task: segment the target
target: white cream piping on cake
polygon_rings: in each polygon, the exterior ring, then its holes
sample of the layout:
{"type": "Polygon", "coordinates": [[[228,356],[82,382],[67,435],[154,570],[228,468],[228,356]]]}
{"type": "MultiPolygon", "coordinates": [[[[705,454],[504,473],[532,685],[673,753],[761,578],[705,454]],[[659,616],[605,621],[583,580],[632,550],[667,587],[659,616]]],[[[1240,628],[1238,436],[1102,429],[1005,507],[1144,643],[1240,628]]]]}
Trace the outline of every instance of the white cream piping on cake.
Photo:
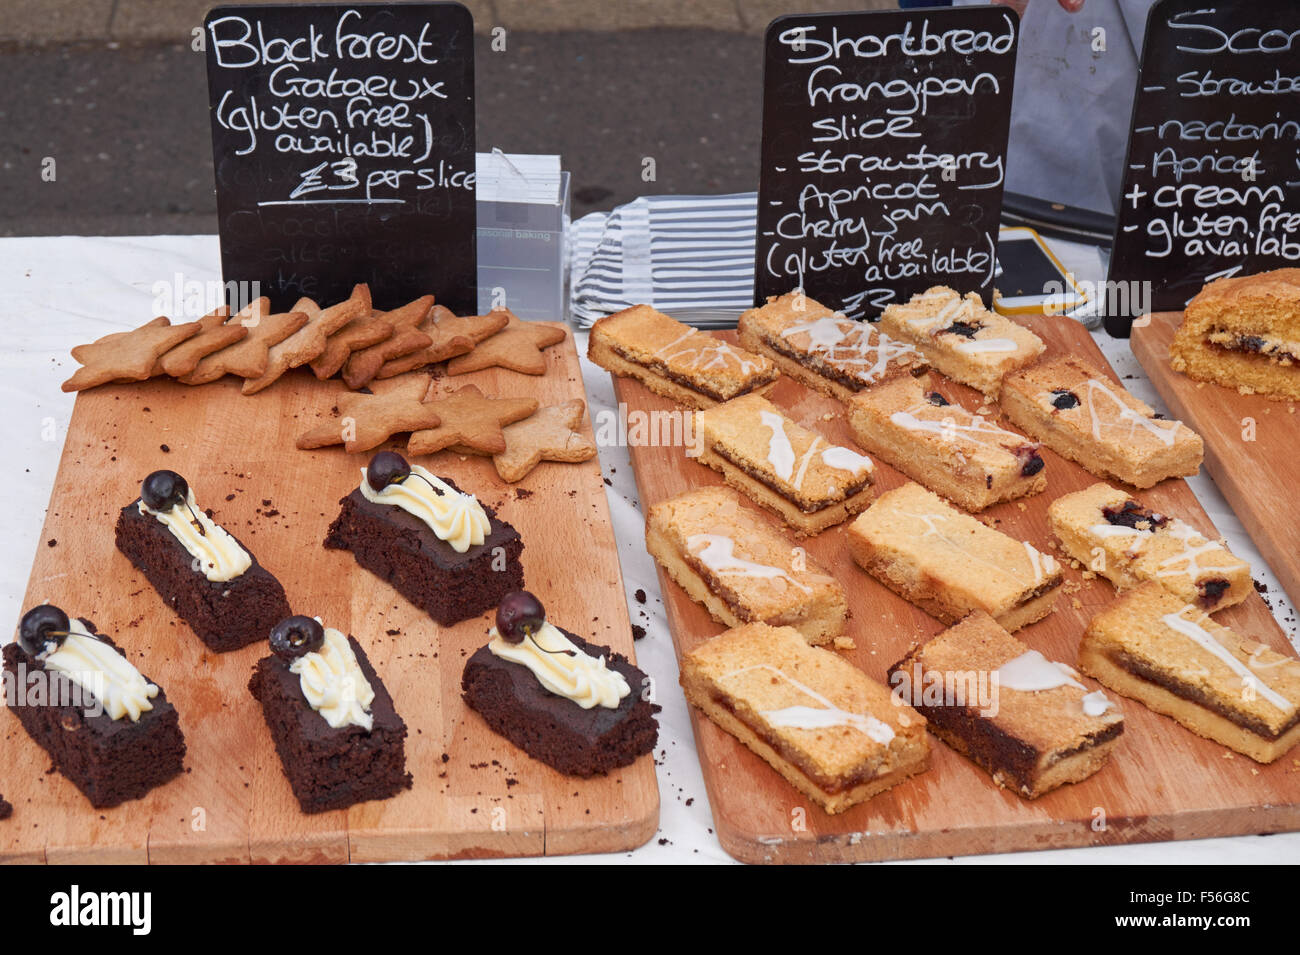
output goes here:
{"type": "Polygon", "coordinates": [[[108,716],[115,721],[127,715],[133,723],[138,721],[142,713],[153,709],[152,699],[160,693],[159,688],[144,678],[137,668],[111,646],[90,633],[78,618],[70,618],[69,632],[55,649],[42,652],[37,657],[46,668],[56,670],[99,700],[108,716]]]}
{"type": "Polygon", "coordinates": [[[140,514],[151,514],[165,526],[199,564],[199,571],[211,582],[227,582],[243,573],[252,565],[251,557],[228,532],[211,520],[197,505],[193,489],[189,487],[185,502],[164,511],[156,511],[148,507],[142,499],[137,502],[140,514]]]}
{"type": "Polygon", "coordinates": [[[324,628],[324,640],[319,650],[309,652],[293,660],[288,671],[298,676],[302,692],[309,705],[334,729],[356,724],[369,732],[373,727],[373,716],[369,710],[375,694],[364,674],[346,636],[336,629],[324,628]]]}
{"type": "Polygon", "coordinates": [[[411,473],[401,482],[389,484],[380,491],[374,491],[368,483],[366,467],[361,469],[362,477],[359,489],[364,497],[372,503],[396,506],[424,522],[439,539],[445,541],[458,553],[464,553],[472,546],[481,546],[492,528],[486,513],[475,496],[455,489],[421,466],[411,466],[411,473]]]}
{"type": "Polygon", "coordinates": [[[548,622],[516,645],[502,639],[495,627],[490,630],[488,648],[493,655],[527,667],[547,690],[572,701],[585,710],[598,706],[615,709],[631,691],[623,674],[608,667],[604,657],[597,658],[583,652],[557,628],[548,622]]]}
{"type": "Polygon", "coordinates": [[[895,732],[890,725],[869,714],[858,714],[845,711],[834,705],[829,699],[771,664],[757,664],[727,673],[720,678],[720,682],[757,670],[765,670],[775,674],[804,694],[821,704],[821,708],[795,705],[773,710],[757,711],[772,727],[810,730],[831,728],[843,726],[857,730],[880,745],[888,745],[895,737],[895,732]]]}

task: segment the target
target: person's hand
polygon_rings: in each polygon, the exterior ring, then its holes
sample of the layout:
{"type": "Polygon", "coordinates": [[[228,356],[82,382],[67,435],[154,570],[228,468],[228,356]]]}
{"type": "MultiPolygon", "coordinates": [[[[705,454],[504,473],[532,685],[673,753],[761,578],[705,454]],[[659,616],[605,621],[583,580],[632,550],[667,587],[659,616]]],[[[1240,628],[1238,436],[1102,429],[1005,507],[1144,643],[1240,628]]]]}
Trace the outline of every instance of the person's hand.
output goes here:
{"type": "MultiPolygon", "coordinates": [[[[1077,13],[1083,8],[1085,0],[1056,0],[1062,9],[1069,13],[1077,13]]],[[[1011,7],[1017,11],[1018,15],[1023,16],[1030,0],[994,0],[994,2],[1011,7]]]]}

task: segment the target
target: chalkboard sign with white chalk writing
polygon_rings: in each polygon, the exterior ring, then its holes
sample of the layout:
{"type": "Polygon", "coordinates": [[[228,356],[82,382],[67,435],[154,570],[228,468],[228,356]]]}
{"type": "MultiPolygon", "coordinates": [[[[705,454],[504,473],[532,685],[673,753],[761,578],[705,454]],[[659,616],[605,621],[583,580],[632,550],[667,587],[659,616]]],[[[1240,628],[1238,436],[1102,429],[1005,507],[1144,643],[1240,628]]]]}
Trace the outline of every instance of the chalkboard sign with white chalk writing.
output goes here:
{"type": "Polygon", "coordinates": [[[475,140],[473,22],[468,11],[458,3],[225,6],[210,11],[204,24],[223,276],[226,285],[253,283],[281,310],[304,294],[326,303],[346,298],[355,282],[369,282],[377,307],[390,308],[429,292],[455,312],[476,310],[475,140]]]}
{"type": "Polygon", "coordinates": [[[1148,311],[1181,310],[1209,279],[1300,265],[1300,4],[1212,0],[1162,0],[1150,10],[1132,118],[1125,175],[1109,273],[1106,327],[1115,336],[1128,336],[1133,317],[1148,311]]]}
{"type": "Polygon", "coordinates": [[[885,306],[939,283],[991,299],[1018,33],[1018,17],[1004,6],[907,11],[783,16],[772,22],[766,32],[763,119],[756,255],[755,303],[801,286],[808,295],[855,318],[876,318],[885,306]]]}

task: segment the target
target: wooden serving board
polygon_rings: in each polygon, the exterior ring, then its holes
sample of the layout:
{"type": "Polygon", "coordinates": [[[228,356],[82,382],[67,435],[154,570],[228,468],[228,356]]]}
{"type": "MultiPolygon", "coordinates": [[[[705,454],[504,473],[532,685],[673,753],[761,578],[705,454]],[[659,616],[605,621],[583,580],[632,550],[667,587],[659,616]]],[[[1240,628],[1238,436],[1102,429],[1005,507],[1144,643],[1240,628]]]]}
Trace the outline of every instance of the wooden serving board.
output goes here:
{"type": "MultiPolygon", "coordinates": [[[[627,850],[645,842],[657,828],[659,798],[651,757],[606,777],[583,781],[561,775],[494,734],[460,699],[461,674],[467,656],[486,641],[489,615],[442,629],[379,579],[358,567],[350,553],[320,546],[342,498],[356,486],[369,455],[350,455],[338,448],[299,452],[294,440],[332,407],[343,384],[317,381],[303,370],[254,396],[242,397],[235,379],[193,388],[166,381],[104,386],[78,396],[23,607],[52,601],[113,635],[147,676],[163,686],[179,712],[188,747],[186,774],[133,803],[97,811],[61,774],[45,772],[51,762],[10,714],[0,714],[5,766],[0,788],[16,811],[0,828],[0,860],[59,862],[339,862],[520,856],[627,850]],[[187,476],[201,505],[242,540],[284,584],[292,607],[358,637],[409,727],[405,756],[415,787],[393,798],[317,815],[300,813],[247,682],[254,662],[269,651],[264,642],[219,656],[208,651],[114,546],[113,523],[148,472],[164,466],[187,476]]],[[[551,620],[632,657],[632,633],[599,463],[543,464],[516,486],[501,483],[489,459],[445,453],[416,460],[472,491],[521,532],[526,585],[543,599],[551,620]]],[[[585,395],[572,336],[546,351],[550,365],[544,378],[493,369],[442,381],[444,388],[474,382],[488,395],[537,397],[543,405],[585,395]]]]}
{"type": "Polygon", "coordinates": [[[1261,395],[1244,395],[1232,388],[1195,381],[1171,369],[1168,348],[1183,318],[1180,312],[1152,314],[1149,322],[1135,323],[1131,333],[1131,349],[1172,413],[1202,435],[1205,443],[1205,467],[1294,603],[1300,604],[1300,515],[1295,502],[1295,460],[1300,441],[1300,419],[1295,402],[1273,400],[1261,395]]]}
{"type": "MultiPolygon", "coordinates": [[[[838,816],[825,815],[747,748],[694,710],[691,718],[718,835],[723,848],[741,861],[776,863],[877,860],[1199,838],[1300,829],[1300,750],[1267,767],[1194,735],[1172,721],[1107,691],[1123,708],[1127,727],[1108,766],[1091,778],[1029,802],[995,786],[987,774],[934,738],[932,769],[838,816]]],[[[847,591],[851,615],[847,632],[857,645],[844,656],[879,681],[914,642],[939,633],[944,625],[885,588],[853,563],[847,547],[846,523],[800,543],[839,579],[847,591]]],[[[1088,580],[1066,564],[1066,591],[1049,617],[1018,632],[1017,637],[1050,658],[1073,664],[1086,622],[1115,599],[1115,590],[1103,579],[1088,580]]],[[[1051,500],[1099,480],[1045,448],[1049,489],[1035,497],[990,508],[982,517],[998,528],[1043,550],[1053,546],[1045,514],[1051,500]]],[[[719,475],[672,447],[632,447],[631,452],[643,508],[693,487],[722,483],[719,475]]],[[[855,447],[841,405],[783,376],[769,397],[793,418],[837,443],[855,447]]],[[[724,629],[660,570],[660,582],[678,657],[724,629]]],[[[1073,320],[1036,318],[1024,322],[1046,341],[1050,354],[1071,353],[1110,370],[1087,330],[1073,320]]],[[[1295,654],[1264,602],[1253,592],[1247,602],[1216,615],[1216,619],[1284,652],[1295,654]]],[[[1169,480],[1139,496],[1158,510],[1181,516],[1204,533],[1218,536],[1185,481],[1169,480]]],[[[667,412],[674,406],[631,379],[616,379],[616,393],[629,412],[667,412]]],[[[907,478],[877,461],[877,493],[899,486],[907,478]]],[[[955,384],[950,389],[967,408],[976,408],[981,396],[955,384]]]]}

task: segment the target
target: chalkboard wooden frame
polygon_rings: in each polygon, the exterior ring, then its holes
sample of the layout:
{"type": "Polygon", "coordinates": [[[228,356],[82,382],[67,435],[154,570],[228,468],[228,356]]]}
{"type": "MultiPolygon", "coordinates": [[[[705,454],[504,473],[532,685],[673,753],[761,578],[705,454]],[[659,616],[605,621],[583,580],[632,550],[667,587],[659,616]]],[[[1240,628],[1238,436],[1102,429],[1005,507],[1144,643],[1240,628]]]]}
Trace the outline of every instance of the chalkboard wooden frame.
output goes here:
{"type": "Polygon", "coordinates": [[[477,307],[474,62],[473,17],[463,5],[452,2],[276,4],[214,7],[204,22],[223,277],[229,297],[269,296],[275,309],[286,309],[303,294],[325,303],[346,298],[355,282],[369,282],[376,307],[388,309],[430,292],[454,312],[473,313],[477,307]]]}
{"type": "MultiPolygon", "coordinates": [[[[876,318],[883,307],[936,284],[949,284],[962,292],[977,291],[991,304],[1020,18],[1008,7],[993,6],[779,16],[769,24],[765,35],[762,142],[755,257],[755,305],[801,284],[808,295],[853,317],[876,318]],[[818,106],[835,94],[809,93],[810,75],[831,76],[825,65],[841,69],[837,83],[898,84],[911,73],[928,83],[948,78],[972,77],[967,94],[914,95],[914,110],[926,103],[916,127],[869,100],[840,109],[853,136],[836,132],[840,142],[810,144],[811,135],[830,136],[836,120],[818,106]],[[955,41],[944,40],[942,54],[909,57],[903,44],[866,44],[868,55],[804,65],[786,62],[828,53],[811,45],[832,42],[835,31],[892,38],[907,29],[917,38],[960,30],[997,35],[1007,42],[999,52],[951,49],[955,41]],[[860,168],[844,172],[799,172],[800,153],[817,150],[820,157],[804,164],[826,168],[820,150],[837,145],[840,153],[863,153],[873,158],[852,160],[860,168]],[[890,193],[878,166],[895,160],[921,164],[913,176],[894,176],[901,188],[890,193]],[[829,197],[851,195],[855,212],[846,220],[835,215],[810,223],[803,216],[815,205],[838,212],[846,206],[829,197]],[[933,162],[937,154],[954,156],[951,180],[933,162]],[[804,28],[805,51],[795,50],[792,30],[804,28]],[[924,151],[913,150],[918,127],[924,130],[924,151]],[[873,153],[874,143],[888,143],[887,153],[873,153]],[[972,165],[981,151],[986,169],[972,165]],[[834,233],[838,229],[849,237],[844,245],[834,233]]],[[[897,86],[867,86],[878,100],[905,97],[897,86]]]]}
{"type": "MultiPolygon", "coordinates": [[[[1229,24],[1266,23],[1265,29],[1300,31],[1300,6],[1289,4],[1262,5],[1241,0],[1159,0],[1149,11],[1131,119],[1120,204],[1109,267],[1105,327],[1113,337],[1128,337],[1134,317],[1145,312],[1178,311],[1211,279],[1232,274],[1246,274],[1300,264],[1300,140],[1259,150],[1252,169],[1216,171],[1212,168],[1184,173],[1180,182],[1152,178],[1150,165],[1187,160],[1218,164],[1228,159],[1217,147],[1208,155],[1162,157],[1165,127],[1181,123],[1180,133],[1199,123],[1232,117],[1243,126],[1270,122],[1275,113],[1300,125],[1300,54],[1292,50],[1289,64],[1273,53],[1248,54],[1243,51],[1263,36],[1241,37],[1238,60],[1202,51],[1221,41],[1207,34],[1206,26],[1234,30],[1229,24]],[[1156,194],[1171,184],[1175,188],[1197,184],[1260,196],[1260,201],[1217,206],[1233,225],[1229,236],[1177,236],[1176,231],[1207,228],[1195,216],[1175,222],[1158,211],[1156,194]],[[1204,70],[1211,70],[1213,81],[1233,76],[1248,80],[1266,80],[1275,68],[1288,66],[1296,79],[1291,94],[1223,94],[1204,80],[1204,70]],[[1259,211],[1271,195],[1280,198],[1279,219],[1262,220],[1259,211]],[[1285,234],[1290,235],[1291,255],[1260,250],[1285,234]],[[1224,105],[1211,115],[1206,88],[1224,105]],[[1232,207],[1239,208],[1248,225],[1238,229],[1232,207]],[[1223,73],[1225,61],[1233,64],[1232,74],[1223,73]],[[1255,181],[1246,180],[1242,173],[1254,171],[1255,181]],[[1284,230],[1279,223],[1294,218],[1284,230]]],[[[1185,198],[1197,206],[1197,194],[1190,190],[1177,196],[1179,213],[1185,198]]],[[[1161,203],[1176,197],[1164,190],[1161,203]]]]}

